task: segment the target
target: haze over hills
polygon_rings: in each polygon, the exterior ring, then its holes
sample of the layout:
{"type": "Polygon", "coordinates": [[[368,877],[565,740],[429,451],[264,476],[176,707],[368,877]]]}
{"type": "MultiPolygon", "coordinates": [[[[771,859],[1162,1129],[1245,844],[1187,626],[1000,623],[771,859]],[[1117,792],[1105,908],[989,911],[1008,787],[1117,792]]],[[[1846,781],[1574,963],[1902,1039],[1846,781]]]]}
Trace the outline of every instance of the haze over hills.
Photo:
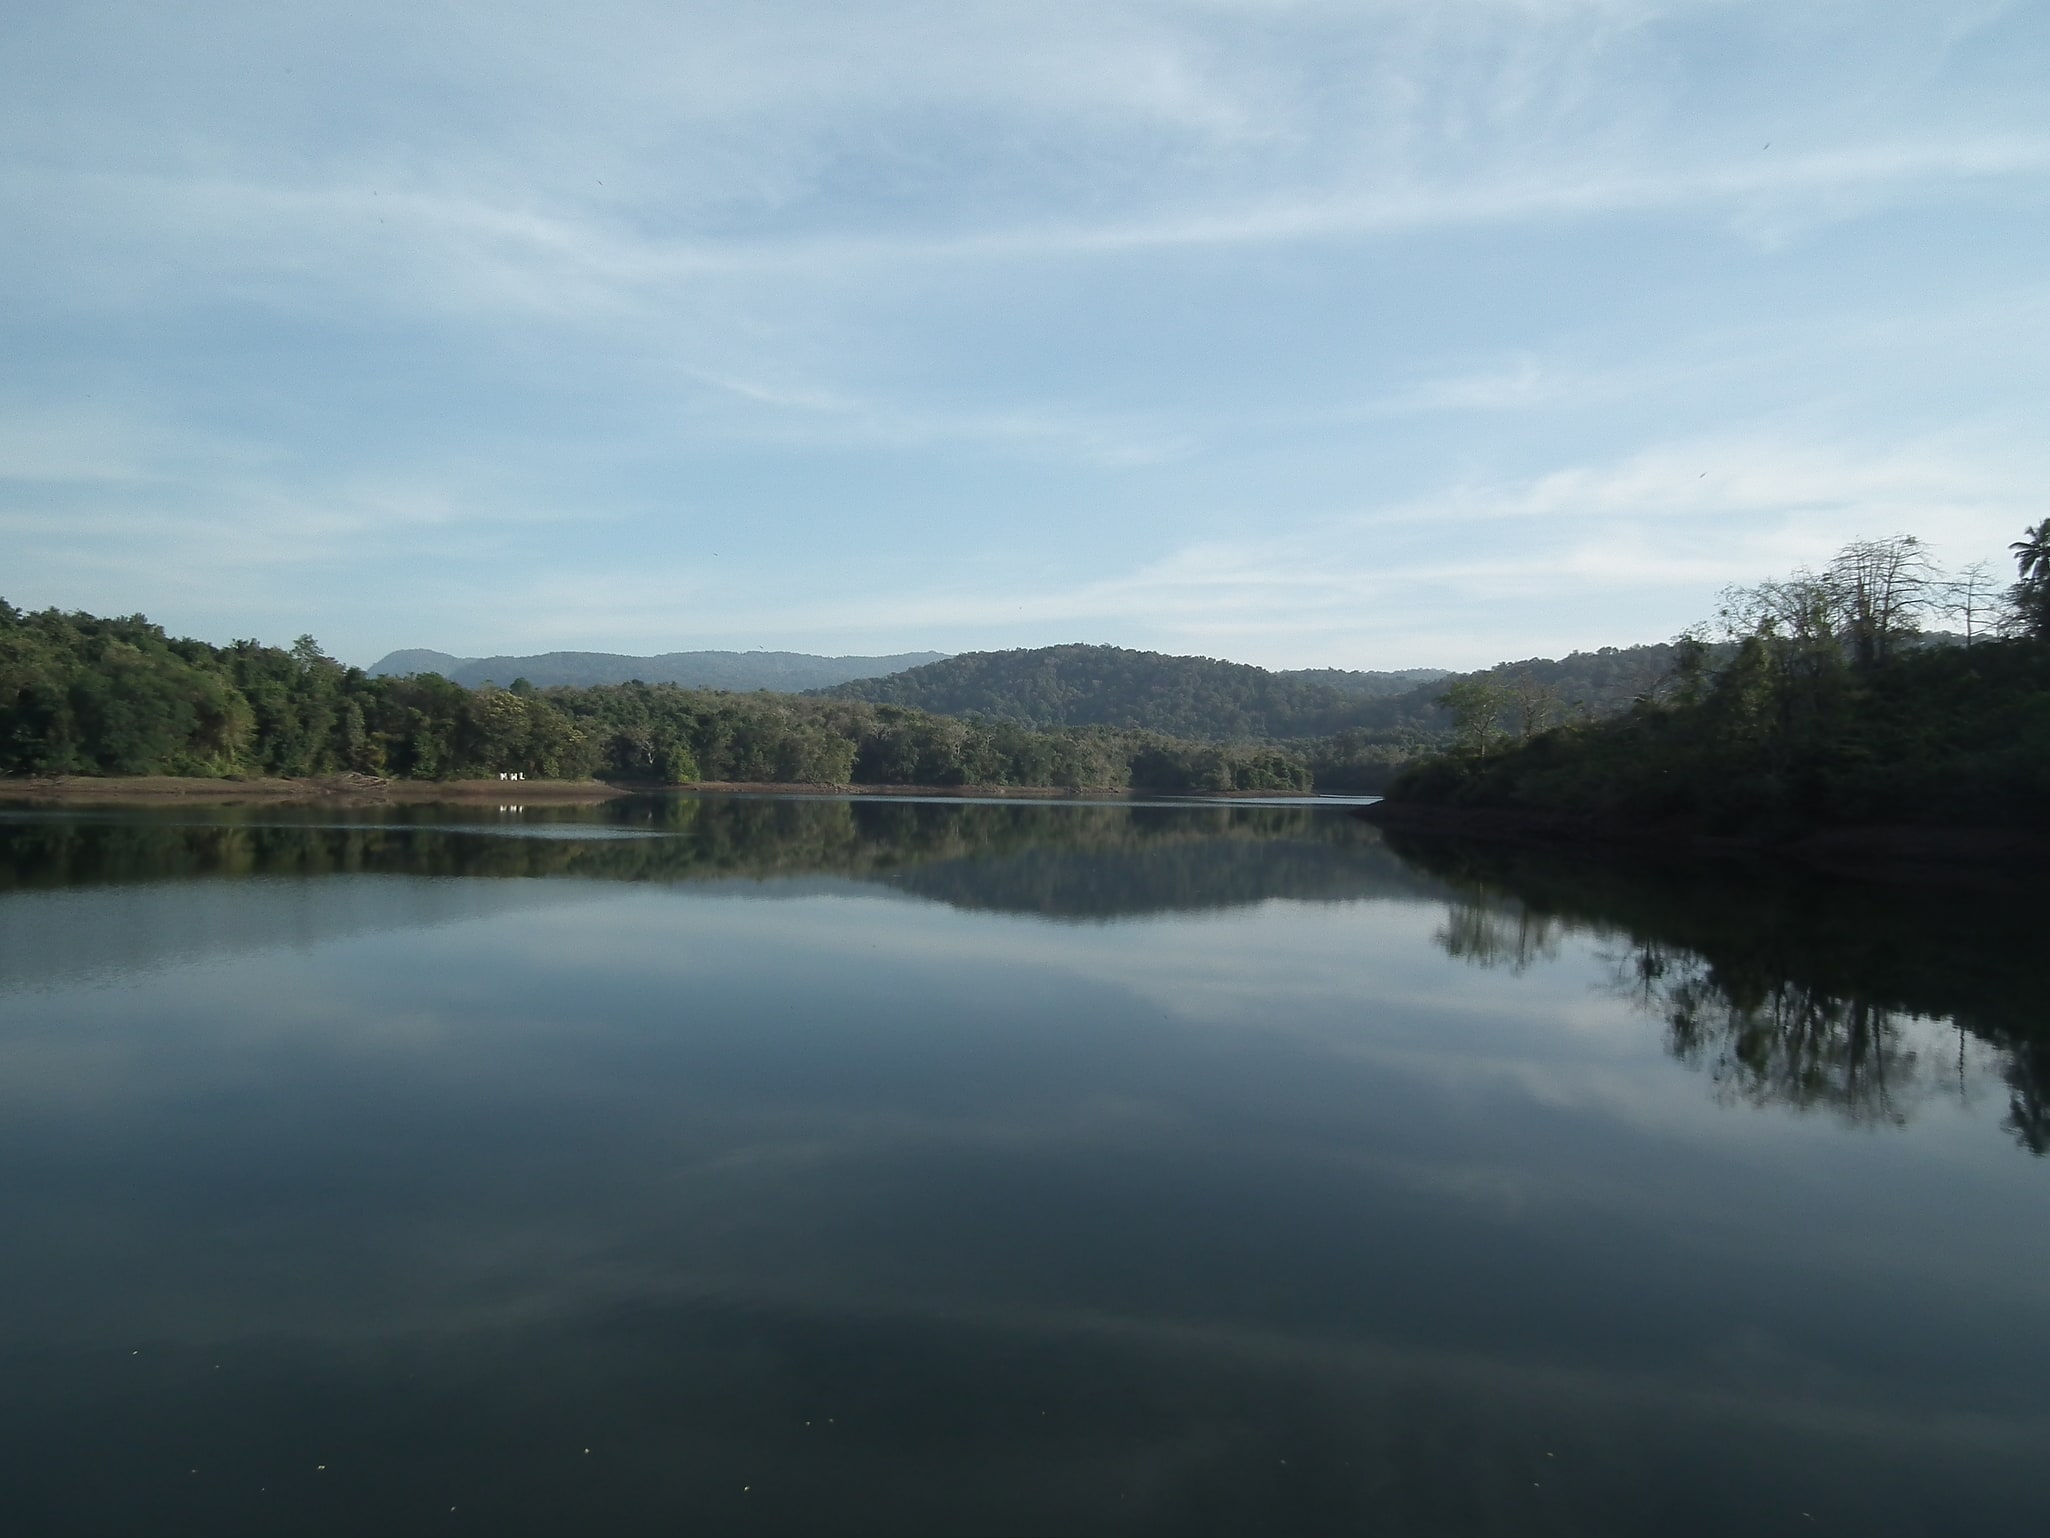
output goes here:
{"type": "Polygon", "coordinates": [[[637,681],[746,692],[760,689],[797,693],[885,675],[944,659],[947,653],[919,652],[882,656],[824,656],[778,651],[695,651],[646,656],[566,651],[524,656],[462,658],[423,648],[393,651],[366,670],[372,675],[406,676],[433,672],[472,689],[488,681],[505,687],[521,677],[537,687],[581,687],[637,681]]]}

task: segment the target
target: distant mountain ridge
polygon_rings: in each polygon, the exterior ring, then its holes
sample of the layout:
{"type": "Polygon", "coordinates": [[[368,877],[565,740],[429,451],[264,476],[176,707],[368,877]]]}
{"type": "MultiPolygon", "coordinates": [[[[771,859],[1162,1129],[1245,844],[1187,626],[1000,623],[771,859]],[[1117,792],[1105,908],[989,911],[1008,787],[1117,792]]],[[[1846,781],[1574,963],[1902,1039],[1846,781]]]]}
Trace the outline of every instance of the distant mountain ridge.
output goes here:
{"type": "Polygon", "coordinates": [[[879,656],[825,656],[777,651],[696,651],[646,656],[568,651],[522,656],[464,658],[425,649],[404,649],[390,653],[366,670],[371,675],[405,676],[433,672],[471,689],[489,681],[505,687],[521,677],[537,687],[582,687],[638,681],[747,692],[760,689],[792,693],[822,689],[850,681],[875,678],[945,659],[946,653],[920,652],[879,656]]]}

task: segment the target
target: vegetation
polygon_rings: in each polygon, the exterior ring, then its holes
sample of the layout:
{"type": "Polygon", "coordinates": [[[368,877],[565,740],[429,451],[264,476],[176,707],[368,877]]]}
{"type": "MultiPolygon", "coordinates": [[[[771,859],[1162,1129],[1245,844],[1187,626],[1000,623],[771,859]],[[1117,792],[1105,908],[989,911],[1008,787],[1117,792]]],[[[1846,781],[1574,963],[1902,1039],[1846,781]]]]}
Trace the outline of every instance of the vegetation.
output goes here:
{"type": "Polygon", "coordinates": [[[290,649],[172,639],[144,618],[20,612],[0,602],[0,774],[296,776],[351,772],[408,779],[454,779],[517,772],[539,779],[609,778],[662,783],[701,781],[1137,788],[1183,792],[1298,790],[1380,792],[1401,769],[1474,727],[1457,702],[1472,694],[1503,701],[1498,718],[1532,728],[1623,711],[1671,672],[1675,646],[1631,647],[1513,663],[1458,679],[1435,671],[1275,673],[1247,665],[1089,645],[970,655],[801,697],[638,682],[537,688],[523,677],[470,689],[433,671],[396,676],[342,667],[305,636],[290,649]]]}
{"type": "Polygon", "coordinates": [[[764,693],[736,694],[645,684],[538,690],[521,678],[508,687],[468,690],[440,676],[375,677],[325,657],[310,636],[286,650],[241,640],[223,648],[170,637],[141,616],[108,619],[49,611],[26,614],[0,601],[0,773],[81,775],[310,776],[347,772],[416,779],[470,778],[512,771],[547,780],[607,776],[661,784],[697,781],[1030,786],[1210,791],[1307,789],[1311,772],[1302,757],[1270,744],[1189,743],[1154,732],[1087,729],[1045,732],[1013,725],[950,720],[905,707],[764,693]]]}
{"type": "Polygon", "coordinates": [[[852,682],[821,693],[837,698],[884,701],[942,714],[1043,729],[1088,726],[1155,732],[1186,739],[1276,742],[1309,763],[1319,789],[1379,791],[1401,765],[1450,744],[1458,722],[1444,700],[1447,682],[1481,681],[1515,702],[1520,719],[1537,724],[1598,717],[1627,709],[1670,673],[1675,647],[1659,644],[1512,662],[1463,678],[1433,670],[1381,673],[1316,670],[1278,673],[1243,664],[1102,646],[1073,645],[963,655],[882,678],[852,682]]]}
{"type": "Polygon", "coordinates": [[[1546,728],[1518,713],[1518,701],[1498,687],[1462,680],[1440,696],[1458,720],[1455,748],[1403,772],[1390,789],[1393,801],[1547,812],[1697,832],[1773,836],[1844,824],[1916,823],[2050,827],[2050,604],[2048,521],[2015,548],[2023,580],[1997,605],[1982,568],[1951,578],[1935,570],[1911,535],[1852,544],[1823,571],[1725,593],[1719,645],[1694,634],[1675,643],[1670,674],[1622,715],[1546,728]],[[1936,616],[1964,621],[1965,633],[1933,644],[1921,627],[1936,616]]]}
{"type": "Polygon", "coordinates": [[[1016,651],[969,653],[881,678],[852,681],[825,692],[840,698],[890,703],[936,712],[1042,728],[1093,726],[1158,732],[1186,738],[1259,739],[1321,736],[1354,724],[1367,695],[1314,678],[1279,674],[1249,665],[1104,646],[1075,644],[1016,651]]]}

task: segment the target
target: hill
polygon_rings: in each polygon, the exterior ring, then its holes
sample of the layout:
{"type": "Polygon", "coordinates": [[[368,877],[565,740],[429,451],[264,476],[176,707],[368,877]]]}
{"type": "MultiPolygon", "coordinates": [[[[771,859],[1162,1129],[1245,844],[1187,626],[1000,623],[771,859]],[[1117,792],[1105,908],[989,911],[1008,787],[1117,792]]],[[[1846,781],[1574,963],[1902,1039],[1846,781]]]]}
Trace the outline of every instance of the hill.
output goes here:
{"type": "Polygon", "coordinates": [[[2050,830],[2050,643],[2027,638],[1984,641],[1971,646],[1907,649],[1880,661],[1859,663],[1816,648],[1803,653],[1777,637],[1752,637],[1721,669],[1703,673],[1675,700],[1510,741],[1508,732],[1465,732],[1459,750],[1410,767],[1389,789],[1395,803],[1512,815],[1561,829],[1785,839],[1828,828],[1879,825],[1985,826],[2050,830]]]}
{"type": "Polygon", "coordinates": [[[489,682],[505,686],[522,677],[537,687],[586,687],[635,681],[747,692],[759,689],[798,693],[889,674],[941,660],[946,653],[921,652],[880,656],[819,656],[789,652],[696,651],[644,656],[568,651],[532,655],[464,658],[429,650],[396,650],[365,670],[372,676],[410,676],[432,672],[470,688],[489,682]]]}
{"type": "Polygon", "coordinates": [[[512,773],[535,779],[580,780],[596,775],[646,783],[723,782],[1293,792],[1310,788],[1312,771],[1304,758],[1272,744],[1185,744],[1154,733],[1091,731],[1036,732],[1003,723],[971,723],[891,706],[763,691],[714,691],[640,682],[580,687],[464,687],[436,673],[373,677],[325,656],[309,635],[286,650],[238,640],[225,648],[169,635],[140,615],[110,618],[51,610],[25,613],[0,600],[0,778],[56,776],[266,778],[348,775],[421,780],[470,779],[512,773]]]}
{"type": "Polygon", "coordinates": [[[1326,686],[1366,698],[1382,698],[1410,691],[1424,685],[1436,683],[1450,676],[1448,670],[1432,668],[1408,669],[1388,671],[1364,671],[1321,668],[1317,669],[1278,670],[1274,676],[1304,683],[1326,686]]]}
{"type": "Polygon", "coordinates": [[[942,715],[977,717],[1040,729],[1093,726],[1157,732],[1197,740],[1299,740],[1353,734],[1390,742],[1440,738],[1450,730],[1453,717],[1437,703],[1448,684],[1461,676],[1485,677],[1521,690],[1528,710],[1547,717],[1614,714],[1657,687],[1670,668],[1674,648],[1664,644],[1575,653],[1564,659],[1528,659],[1465,676],[1427,669],[1374,673],[1330,669],[1275,673],[1252,665],[1106,646],[1073,644],[1025,650],[967,653],[886,677],[856,681],[819,691],[836,697],[902,705],[942,715]]]}
{"type": "Polygon", "coordinates": [[[1071,644],[1040,648],[964,654],[886,677],[855,681],[822,692],[838,697],[907,706],[941,715],[970,716],[1041,728],[1099,726],[1213,740],[1294,738],[1326,735],[1360,723],[1361,707],[1377,697],[1394,700],[1415,687],[1407,677],[1390,674],[1282,674],[1246,664],[1097,645],[1071,644]],[[1350,680],[1344,688],[1326,680],[1331,676],[1350,680]]]}

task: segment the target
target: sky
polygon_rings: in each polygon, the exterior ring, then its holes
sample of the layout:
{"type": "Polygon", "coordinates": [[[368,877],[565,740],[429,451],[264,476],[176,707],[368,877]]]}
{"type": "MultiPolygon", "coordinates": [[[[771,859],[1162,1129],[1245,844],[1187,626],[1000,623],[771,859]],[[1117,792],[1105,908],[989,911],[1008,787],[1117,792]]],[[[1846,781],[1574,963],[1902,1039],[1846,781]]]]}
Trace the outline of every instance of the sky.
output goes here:
{"type": "Polygon", "coordinates": [[[303,631],[355,664],[404,646],[467,654],[762,647],[843,654],[1105,642],[1290,667],[1453,667],[1665,638],[1713,613],[1717,590],[1823,562],[1846,540],[1916,533],[1949,565],[1996,560],[2050,499],[2050,5],[1989,0],[1034,0],[670,0],[666,3],[42,3],[0,8],[0,595],[20,606],[147,614],[176,634],[286,642],[303,631]]]}

